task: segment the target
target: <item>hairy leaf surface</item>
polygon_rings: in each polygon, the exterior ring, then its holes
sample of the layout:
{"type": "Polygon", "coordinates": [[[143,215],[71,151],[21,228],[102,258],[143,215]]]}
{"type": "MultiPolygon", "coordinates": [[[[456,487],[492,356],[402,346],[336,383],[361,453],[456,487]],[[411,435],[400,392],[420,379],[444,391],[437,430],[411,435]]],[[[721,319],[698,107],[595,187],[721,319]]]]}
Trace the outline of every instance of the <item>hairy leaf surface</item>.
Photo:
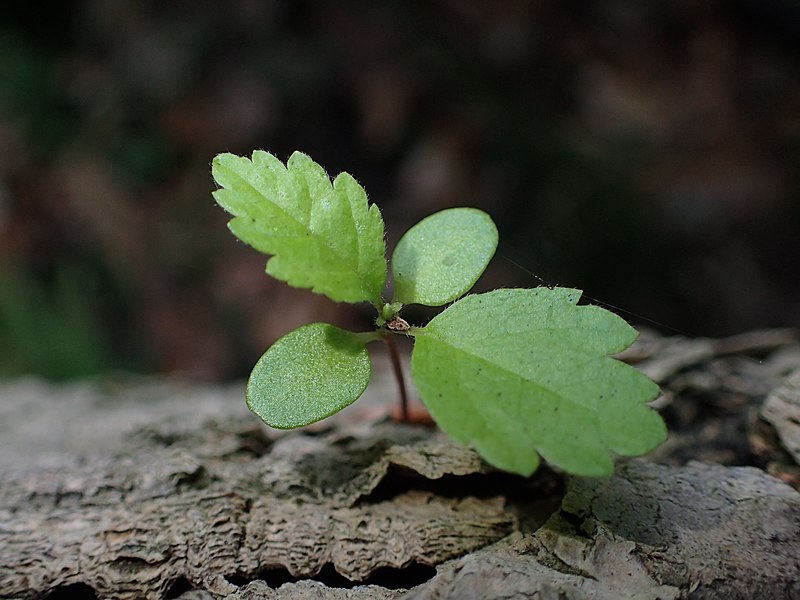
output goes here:
{"type": "Polygon", "coordinates": [[[255,151],[250,159],[226,153],[216,156],[212,165],[213,178],[222,187],[214,192],[216,202],[234,216],[228,226],[238,238],[260,251],[272,255],[267,264],[267,273],[296,287],[309,288],[336,301],[353,302],[368,301],[379,306],[386,277],[386,268],[383,221],[377,206],[369,204],[364,190],[348,173],[341,173],[332,183],[322,168],[305,154],[294,152],[285,166],[274,156],[264,151],[255,151]]]}
{"type": "Polygon", "coordinates": [[[254,367],[247,385],[247,404],[266,424],[279,429],[289,429],[305,426],[332,415],[355,401],[365,390],[371,375],[371,363],[364,342],[355,334],[325,323],[314,323],[299,328],[285,335],[269,348],[254,367]]]}
{"type": "Polygon", "coordinates": [[[416,303],[431,306],[439,306],[451,302],[466,293],[476,282],[493,256],[498,242],[498,232],[491,218],[482,210],[463,207],[443,210],[427,217],[411,228],[398,243],[392,257],[392,267],[395,285],[394,300],[406,304],[416,303]]]}
{"type": "Polygon", "coordinates": [[[623,319],[597,306],[577,306],[581,291],[563,288],[538,288],[534,289],[503,289],[463,298],[432,319],[426,327],[415,330],[416,341],[412,359],[412,373],[422,399],[440,427],[459,442],[472,445],[491,465],[527,476],[537,468],[540,454],[550,463],[576,475],[605,476],[613,473],[612,454],[641,455],[665,440],[666,432],[662,418],[644,403],[657,397],[659,387],[636,369],[608,356],[629,346],[638,334],[623,319]]]}

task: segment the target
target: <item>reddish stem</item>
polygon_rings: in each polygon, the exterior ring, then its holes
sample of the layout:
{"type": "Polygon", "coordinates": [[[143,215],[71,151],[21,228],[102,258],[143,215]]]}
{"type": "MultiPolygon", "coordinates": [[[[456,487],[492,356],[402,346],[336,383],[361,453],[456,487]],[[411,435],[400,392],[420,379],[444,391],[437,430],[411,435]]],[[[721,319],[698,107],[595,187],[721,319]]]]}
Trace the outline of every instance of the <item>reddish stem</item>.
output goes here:
{"type": "Polygon", "coordinates": [[[399,390],[401,410],[401,422],[408,423],[410,422],[407,393],[403,374],[402,365],[394,338],[394,335],[390,334],[385,336],[389,351],[389,355],[399,390]]]}

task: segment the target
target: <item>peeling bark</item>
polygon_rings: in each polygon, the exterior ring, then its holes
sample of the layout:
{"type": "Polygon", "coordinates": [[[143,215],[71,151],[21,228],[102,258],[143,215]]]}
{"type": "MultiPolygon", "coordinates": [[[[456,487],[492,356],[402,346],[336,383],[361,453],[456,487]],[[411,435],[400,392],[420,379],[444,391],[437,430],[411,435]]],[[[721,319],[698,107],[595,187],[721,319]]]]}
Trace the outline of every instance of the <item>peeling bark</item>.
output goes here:
{"type": "Polygon", "coordinates": [[[524,598],[568,598],[572,600],[617,600],[628,598],[651,600],[721,598],[736,599],[800,597],[800,495],[786,485],[754,468],[732,468],[696,463],[683,467],[662,466],[642,461],[633,461],[621,466],[610,480],[572,479],[560,509],[544,526],[529,536],[509,538],[491,548],[474,553],[445,565],[434,579],[403,597],[408,599],[517,597],[524,598]]]}
{"type": "Polygon", "coordinates": [[[231,593],[237,589],[224,578],[254,578],[263,570],[281,568],[297,579],[316,576],[329,563],[347,579],[361,581],[381,566],[399,568],[414,563],[433,566],[502,538],[515,528],[515,517],[505,510],[502,496],[447,498],[412,488],[375,503],[366,498],[392,469],[407,469],[418,480],[485,471],[485,467],[474,454],[429,431],[375,423],[368,435],[364,428],[322,436],[295,435],[276,439],[265,456],[250,460],[199,456],[184,447],[130,449],[122,456],[93,460],[73,469],[23,471],[6,475],[0,498],[0,514],[7,526],[0,530],[0,541],[9,567],[0,568],[0,590],[10,597],[32,598],[58,587],[79,583],[87,584],[105,598],[162,598],[173,583],[182,577],[194,586],[210,588],[217,593],[231,593]]]}
{"type": "Polygon", "coordinates": [[[288,434],[268,431],[242,409],[241,390],[144,381],[128,386],[102,384],[59,387],[21,381],[1,386],[0,459],[0,598],[35,599],[57,591],[107,598],[260,599],[531,598],[608,599],[800,597],[800,493],[758,468],[685,461],[686,456],[735,457],[756,440],[750,415],[769,396],[763,414],[791,461],[796,378],[783,379],[800,356],[784,332],[693,344],[685,340],[653,342],[630,358],[654,365],[666,353],[658,368],[665,391],[661,406],[674,426],[670,440],[650,460],[621,461],[614,477],[604,480],[565,478],[545,468],[529,479],[494,472],[471,451],[457,446],[432,428],[400,425],[376,417],[374,408],[332,421],[332,425],[288,434]],[[43,454],[36,455],[37,442],[14,415],[33,420],[41,432],[43,454]],[[693,348],[683,360],[676,358],[685,347],[693,348]]]}
{"type": "Polygon", "coordinates": [[[773,426],[784,449],[788,452],[795,463],[800,464],[800,368],[788,377],[768,397],[761,411],[761,416],[773,426]]]}

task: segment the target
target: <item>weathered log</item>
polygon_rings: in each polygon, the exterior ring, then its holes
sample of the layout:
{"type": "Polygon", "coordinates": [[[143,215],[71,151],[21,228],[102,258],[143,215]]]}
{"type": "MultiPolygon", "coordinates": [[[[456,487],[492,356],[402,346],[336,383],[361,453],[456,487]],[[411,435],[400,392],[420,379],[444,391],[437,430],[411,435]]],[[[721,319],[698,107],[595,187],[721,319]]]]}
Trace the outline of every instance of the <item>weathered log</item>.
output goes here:
{"type": "Polygon", "coordinates": [[[800,493],[758,468],[686,462],[692,448],[696,457],[737,457],[750,440],[761,440],[750,461],[773,465],[782,438],[790,454],[796,449],[792,429],[773,408],[764,408],[778,434],[771,438],[752,436],[753,416],[767,396],[790,407],[800,403],[796,381],[785,376],[800,365],[800,354],[784,332],[728,341],[647,340],[629,357],[657,375],[666,392],[660,403],[673,425],[671,440],[651,460],[620,461],[615,477],[604,480],[566,478],[545,468],[529,479],[498,473],[430,427],[398,425],[379,415],[385,379],[343,416],[313,429],[290,433],[269,432],[243,408],[240,386],[217,388],[167,381],[93,382],[52,387],[32,379],[0,386],[0,597],[29,599],[45,597],[183,599],[382,598],[488,598],[495,597],[597,599],[800,597],[800,493]],[[681,361],[679,347],[691,348],[681,361]]]}

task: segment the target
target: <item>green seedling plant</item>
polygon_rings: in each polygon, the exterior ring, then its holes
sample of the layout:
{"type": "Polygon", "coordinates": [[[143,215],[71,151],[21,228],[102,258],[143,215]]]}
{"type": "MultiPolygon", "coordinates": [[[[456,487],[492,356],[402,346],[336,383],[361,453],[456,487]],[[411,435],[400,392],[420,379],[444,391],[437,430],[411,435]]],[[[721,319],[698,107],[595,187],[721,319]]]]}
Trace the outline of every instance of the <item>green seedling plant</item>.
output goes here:
{"type": "Polygon", "coordinates": [[[291,331],[272,345],[257,362],[247,384],[246,397],[249,408],[271,427],[283,429],[299,428],[328,417],[354,402],[364,391],[372,375],[367,343],[386,341],[401,387],[403,411],[406,403],[394,335],[412,336],[411,374],[421,399],[437,425],[456,441],[474,448],[488,463],[510,472],[530,476],[542,459],[572,475],[607,476],[614,472],[613,455],[636,456],[647,452],[665,440],[666,430],[662,418],[646,404],[658,395],[658,386],[635,368],[611,357],[631,345],[638,333],[619,316],[595,305],[577,305],[582,291],[559,287],[504,289],[467,295],[494,255],[499,232],[486,212],[473,208],[450,208],[426,217],[403,236],[392,254],[393,297],[386,301],[387,267],[383,219],[377,206],[369,203],[364,189],[346,172],[331,180],[321,166],[297,151],[285,163],[265,151],[255,151],[250,158],[224,153],[213,159],[212,174],[219,187],[214,193],[215,201],[233,216],[228,226],[237,238],[269,256],[266,273],[295,287],[308,288],[337,302],[369,303],[376,309],[375,331],[353,333],[326,323],[312,323],[291,331]],[[448,306],[424,326],[411,326],[400,316],[404,305],[448,306]]]}

